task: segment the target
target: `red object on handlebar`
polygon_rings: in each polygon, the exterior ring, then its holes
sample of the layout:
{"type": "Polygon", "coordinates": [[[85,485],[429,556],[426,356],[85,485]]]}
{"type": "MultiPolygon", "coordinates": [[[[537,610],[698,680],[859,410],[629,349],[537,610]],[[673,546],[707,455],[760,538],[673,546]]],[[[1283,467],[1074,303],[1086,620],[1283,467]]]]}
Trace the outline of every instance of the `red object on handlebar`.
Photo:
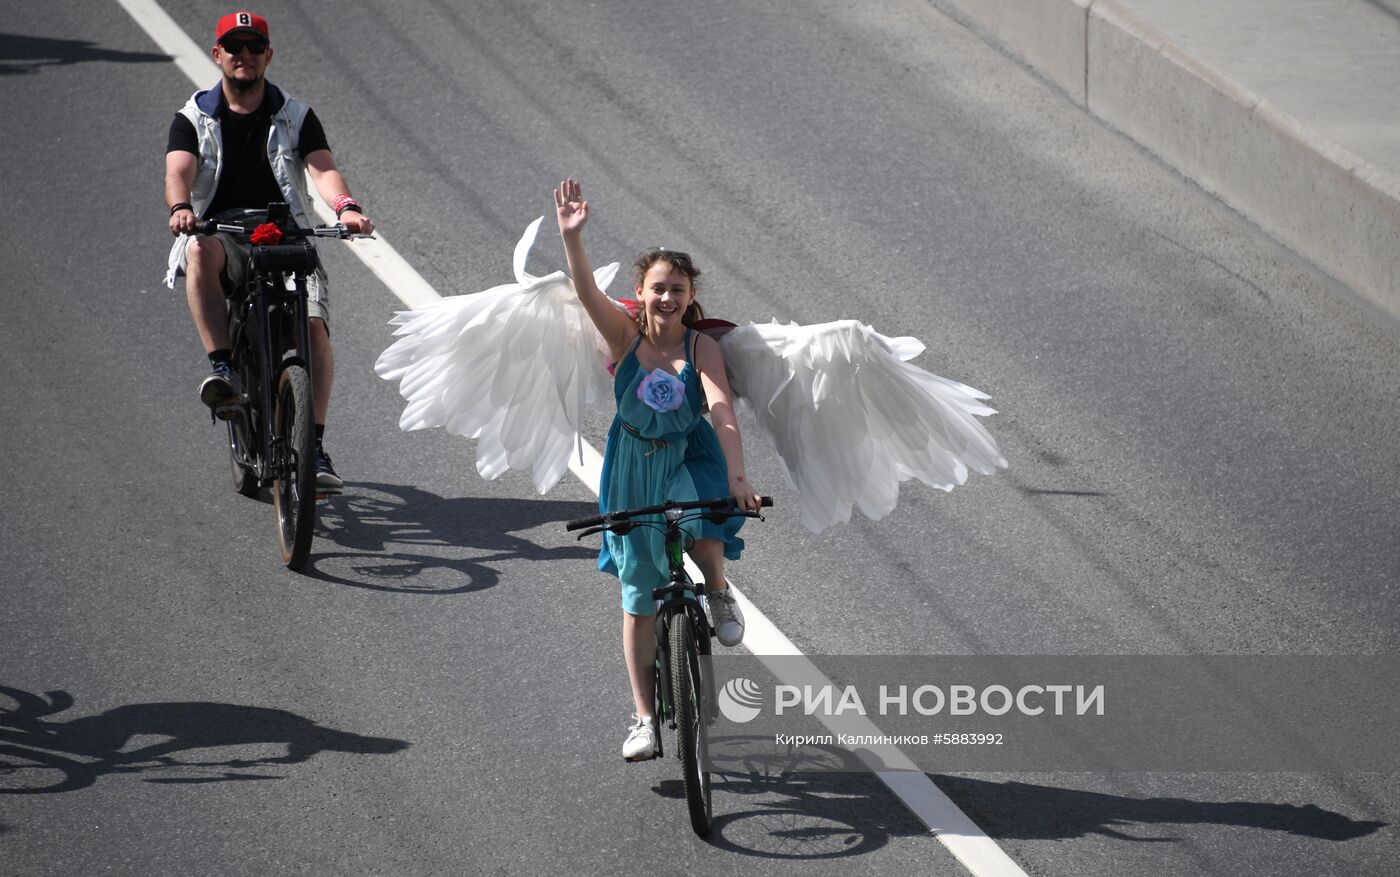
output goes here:
{"type": "Polygon", "coordinates": [[[250,243],[254,245],[277,245],[283,240],[283,232],[277,225],[269,222],[257,226],[250,235],[250,243]]]}

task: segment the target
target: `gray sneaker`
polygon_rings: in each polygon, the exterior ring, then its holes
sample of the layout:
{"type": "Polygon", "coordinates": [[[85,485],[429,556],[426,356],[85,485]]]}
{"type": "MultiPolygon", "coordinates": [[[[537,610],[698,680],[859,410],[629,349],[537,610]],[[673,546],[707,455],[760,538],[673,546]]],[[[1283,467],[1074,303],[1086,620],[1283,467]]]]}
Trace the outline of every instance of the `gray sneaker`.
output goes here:
{"type": "Polygon", "coordinates": [[[643,718],[634,713],[632,717],[634,721],[629,729],[629,733],[623,745],[623,755],[625,760],[629,762],[638,762],[654,759],[657,755],[657,742],[653,719],[649,718],[643,718]]]}
{"type": "Polygon", "coordinates": [[[744,637],[745,629],[742,613],[730,589],[711,591],[706,594],[706,600],[712,623],[720,643],[727,647],[733,647],[741,643],[744,637]]]}

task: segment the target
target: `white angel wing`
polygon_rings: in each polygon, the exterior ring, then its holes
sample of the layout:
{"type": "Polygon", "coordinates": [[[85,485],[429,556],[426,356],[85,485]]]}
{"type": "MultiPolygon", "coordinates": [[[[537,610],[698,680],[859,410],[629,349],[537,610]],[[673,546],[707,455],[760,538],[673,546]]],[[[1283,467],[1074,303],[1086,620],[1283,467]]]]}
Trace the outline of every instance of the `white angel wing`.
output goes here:
{"type": "MultiPolygon", "coordinates": [[[[543,494],[562,477],[579,430],[582,408],[600,400],[608,387],[603,344],[564,271],[534,278],[524,270],[542,219],[534,220],[514,248],[514,282],[474,294],[448,297],[427,307],[400,312],[391,321],[398,339],[377,359],[375,370],[384,379],[397,382],[407,403],[399,424],[404,431],[436,427],[477,440],[477,471],[487,479],[497,478],[508,469],[531,469],[536,490],[543,494]]],[[[620,267],[615,262],[594,271],[598,288],[606,290],[620,267]]]]}
{"type": "Polygon", "coordinates": [[[1007,464],[993,438],[974,416],[996,413],[981,402],[989,397],[975,389],[934,375],[907,362],[925,349],[915,337],[889,338],[854,320],[814,325],[751,324],[729,330],[719,339],[733,390],[752,409],[761,432],[781,457],[788,478],[799,495],[802,521],[813,533],[849,520],[854,504],[870,519],[879,519],[895,508],[900,483],[913,477],[945,491],[965,482],[970,470],[986,475],[1007,464]]]}

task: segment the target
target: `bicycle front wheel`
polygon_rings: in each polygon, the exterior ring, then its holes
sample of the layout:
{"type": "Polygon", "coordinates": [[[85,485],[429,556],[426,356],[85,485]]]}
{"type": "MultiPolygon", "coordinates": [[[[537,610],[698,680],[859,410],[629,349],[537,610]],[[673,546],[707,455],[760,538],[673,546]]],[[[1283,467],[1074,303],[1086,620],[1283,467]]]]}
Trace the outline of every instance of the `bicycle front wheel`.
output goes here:
{"type": "Polygon", "coordinates": [[[690,618],[685,613],[677,613],[671,620],[669,635],[669,659],[678,755],[682,763],[684,787],[692,828],[699,837],[707,837],[712,826],[712,802],[710,773],[707,769],[708,753],[707,705],[703,693],[705,689],[694,629],[690,618]]]}
{"type": "Polygon", "coordinates": [[[273,446],[278,449],[280,460],[273,491],[278,527],[278,542],[282,560],[288,568],[299,569],[308,557],[314,528],[315,508],[315,467],[313,451],[314,431],[310,381],[306,370],[298,365],[290,365],[283,370],[278,381],[275,404],[273,446]]]}

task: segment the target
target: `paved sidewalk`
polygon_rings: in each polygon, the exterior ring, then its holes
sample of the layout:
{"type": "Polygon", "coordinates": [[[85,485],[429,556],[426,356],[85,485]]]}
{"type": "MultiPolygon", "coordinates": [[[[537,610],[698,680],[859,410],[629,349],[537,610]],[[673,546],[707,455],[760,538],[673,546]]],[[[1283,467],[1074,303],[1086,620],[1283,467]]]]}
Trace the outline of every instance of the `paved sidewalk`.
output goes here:
{"type": "Polygon", "coordinates": [[[931,0],[994,43],[1030,64],[1079,104],[1134,139],[1395,318],[1400,319],[1400,0],[931,0]]]}

